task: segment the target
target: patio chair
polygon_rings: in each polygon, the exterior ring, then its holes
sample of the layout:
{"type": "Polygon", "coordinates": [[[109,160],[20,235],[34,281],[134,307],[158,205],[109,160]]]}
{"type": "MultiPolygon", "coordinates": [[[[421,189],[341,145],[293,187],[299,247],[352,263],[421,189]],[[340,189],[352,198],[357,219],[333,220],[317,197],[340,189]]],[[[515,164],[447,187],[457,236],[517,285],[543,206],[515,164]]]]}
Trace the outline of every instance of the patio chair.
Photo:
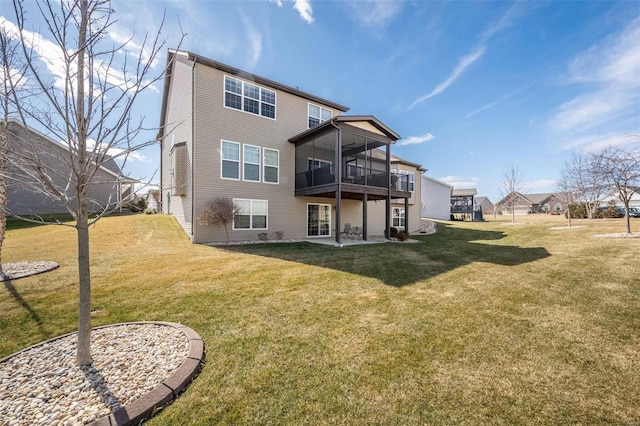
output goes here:
{"type": "Polygon", "coordinates": [[[344,227],[344,231],[341,232],[341,235],[344,235],[345,237],[349,237],[351,232],[351,224],[349,223],[345,223],[344,227]]]}
{"type": "Polygon", "coordinates": [[[359,227],[355,226],[357,227],[351,227],[350,232],[350,237],[354,239],[360,239],[361,237],[362,232],[359,227]]]}

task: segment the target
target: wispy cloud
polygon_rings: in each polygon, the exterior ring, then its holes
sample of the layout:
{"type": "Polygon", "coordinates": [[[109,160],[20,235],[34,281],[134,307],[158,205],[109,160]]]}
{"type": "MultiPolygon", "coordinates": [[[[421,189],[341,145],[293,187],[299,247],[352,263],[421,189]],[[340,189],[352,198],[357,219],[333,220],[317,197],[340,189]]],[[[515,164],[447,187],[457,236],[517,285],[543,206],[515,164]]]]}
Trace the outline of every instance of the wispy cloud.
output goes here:
{"type": "Polygon", "coordinates": [[[294,0],[294,9],[300,14],[301,18],[309,24],[313,23],[314,19],[313,16],[313,12],[311,4],[309,0],[294,0]]]}
{"type": "MultiPolygon", "coordinates": [[[[295,10],[299,13],[300,17],[309,24],[313,23],[314,20],[313,15],[313,10],[311,5],[310,0],[288,0],[293,2],[293,6],[295,10]]],[[[282,9],[283,6],[283,0],[267,0],[270,2],[275,4],[282,9]]]]}
{"type": "Polygon", "coordinates": [[[537,180],[523,183],[523,188],[527,188],[527,191],[547,190],[552,191],[556,186],[556,180],[540,179],[542,180],[537,180]]]}
{"type": "Polygon", "coordinates": [[[349,4],[354,13],[354,16],[356,20],[365,26],[370,27],[381,28],[387,26],[401,11],[403,7],[403,2],[394,0],[386,1],[372,0],[374,1],[351,1],[349,4]]]}
{"type": "Polygon", "coordinates": [[[496,34],[502,30],[510,27],[517,18],[524,14],[525,9],[517,3],[510,7],[501,17],[498,21],[492,23],[480,34],[478,43],[464,56],[460,58],[456,66],[450,75],[430,92],[415,99],[409,107],[410,110],[420,103],[441,93],[454,83],[470,66],[481,58],[486,53],[488,41],[496,34]]]}
{"type": "Polygon", "coordinates": [[[640,28],[640,17],[636,17],[623,30],[593,46],[573,59],[569,65],[568,74],[569,83],[585,85],[586,91],[559,106],[549,121],[550,129],[568,139],[574,139],[574,142],[564,143],[565,147],[575,147],[580,145],[584,148],[593,149],[594,146],[602,146],[606,141],[620,143],[633,140],[629,135],[633,136],[638,130],[638,119],[640,100],[640,28]]]}
{"type": "Polygon", "coordinates": [[[437,86],[430,92],[418,98],[410,105],[410,109],[414,107],[418,104],[426,100],[443,92],[461,76],[467,68],[475,62],[485,53],[486,47],[484,46],[479,46],[465,56],[460,59],[457,65],[449,77],[437,86]]]}
{"type": "Polygon", "coordinates": [[[427,133],[421,136],[412,136],[402,140],[396,144],[398,145],[396,146],[404,146],[417,144],[421,144],[432,140],[436,138],[435,137],[432,133],[427,133]]]}
{"type": "Polygon", "coordinates": [[[452,175],[438,178],[437,180],[441,181],[453,186],[456,189],[460,189],[475,188],[479,182],[480,178],[472,176],[459,176],[452,175]]]}
{"type": "Polygon", "coordinates": [[[245,53],[245,67],[250,70],[254,69],[257,65],[261,57],[262,51],[262,35],[248,18],[245,15],[244,20],[248,48],[245,53]]]}
{"type": "Polygon", "coordinates": [[[487,104],[476,109],[464,116],[464,119],[466,119],[476,115],[482,112],[492,108],[501,103],[515,96],[525,90],[527,88],[523,88],[508,94],[493,102],[487,104]]]}

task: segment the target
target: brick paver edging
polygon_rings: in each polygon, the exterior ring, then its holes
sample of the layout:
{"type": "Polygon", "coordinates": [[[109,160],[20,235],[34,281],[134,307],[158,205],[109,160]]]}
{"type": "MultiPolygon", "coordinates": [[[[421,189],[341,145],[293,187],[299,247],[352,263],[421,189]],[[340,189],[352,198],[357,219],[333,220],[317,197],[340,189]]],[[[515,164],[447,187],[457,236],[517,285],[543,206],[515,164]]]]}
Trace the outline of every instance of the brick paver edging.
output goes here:
{"type": "MultiPolygon", "coordinates": [[[[107,415],[87,424],[93,426],[124,426],[135,425],[153,416],[163,408],[173,402],[178,396],[198,375],[205,361],[205,351],[204,342],[200,335],[192,329],[184,325],[170,322],[148,321],[117,323],[93,328],[93,330],[132,324],[154,324],[174,327],[182,331],[189,341],[189,350],[185,359],[178,369],[174,371],[171,375],[151,391],[127,405],[107,415]]],[[[74,332],[59,336],[31,346],[4,358],[0,359],[0,363],[34,347],[42,345],[78,333],[74,332]]]]}
{"type": "Polygon", "coordinates": [[[96,328],[102,328],[126,324],[155,324],[169,326],[180,329],[187,337],[189,341],[189,351],[185,360],[178,369],[154,389],[126,406],[119,409],[106,416],[88,424],[92,426],[125,426],[138,424],[142,421],[153,416],[162,408],[173,402],[178,396],[198,375],[205,361],[205,353],[204,342],[197,332],[185,325],[169,322],[151,322],[138,322],[115,324],[96,328]]]}

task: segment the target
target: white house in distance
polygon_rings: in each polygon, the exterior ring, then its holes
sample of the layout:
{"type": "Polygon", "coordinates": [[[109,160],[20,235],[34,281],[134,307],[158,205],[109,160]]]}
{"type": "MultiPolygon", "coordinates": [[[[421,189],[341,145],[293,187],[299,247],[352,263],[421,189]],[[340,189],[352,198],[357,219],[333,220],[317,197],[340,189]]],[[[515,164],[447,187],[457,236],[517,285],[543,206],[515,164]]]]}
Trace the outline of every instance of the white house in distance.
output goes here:
{"type": "Polygon", "coordinates": [[[161,129],[157,139],[161,142],[161,208],[163,213],[172,214],[193,243],[227,241],[224,228],[201,223],[197,218],[212,198],[221,197],[230,198],[240,209],[229,228],[229,240],[244,241],[283,236],[287,239],[332,238],[338,245],[349,224],[349,233],[365,239],[369,236],[388,235],[392,226],[414,232],[420,229],[421,179],[417,179],[423,170],[420,166],[391,154],[392,146],[401,137],[375,117],[368,115],[344,115],[347,107],[274,81],[186,51],[169,50],[161,113],[161,129]]]}
{"type": "Polygon", "coordinates": [[[421,210],[421,216],[427,218],[445,220],[449,220],[451,212],[450,207],[450,203],[453,186],[430,177],[423,175],[421,179],[422,180],[421,197],[422,201],[421,210]]]}

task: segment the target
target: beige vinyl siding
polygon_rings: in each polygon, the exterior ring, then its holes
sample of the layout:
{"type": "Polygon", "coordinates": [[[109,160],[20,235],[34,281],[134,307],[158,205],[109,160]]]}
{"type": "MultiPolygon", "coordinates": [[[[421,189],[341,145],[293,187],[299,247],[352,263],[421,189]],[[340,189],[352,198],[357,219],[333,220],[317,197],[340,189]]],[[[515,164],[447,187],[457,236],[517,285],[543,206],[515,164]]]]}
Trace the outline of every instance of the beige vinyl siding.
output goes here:
{"type": "Polygon", "coordinates": [[[192,162],[193,154],[192,131],[192,63],[181,56],[176,56],[172,72],[166,109],[164,137],[162,144],[162,213],[172,214],[188,235],[192,234],[192,162]],[[172,142],[176,144],[185,143],[183,148],[173,154],[181,157],[184,153],[184,161],[181,165],[183,169],[174,171],[183,175],[185,181],[175,182],[181,186],[183,195],[173,195],[176,189],[172,187],[172,177],[170,173],[174,161],[178,158],[172,158],[172,142]]]}
{"type": "MultiPolygon", "coordinates": [[[[10,212],[19,215],[57,213],[64,213],[68,211],[60,200],[50,195],[48,190],[35,183],[32,178],[25,177],[11,165],[10,161],[7,183],[7,207],[10,212]]],[[[31,150],[37,147],[39,160],[43,164],[45,171],[62,191],[67,185],[67,178],[71,170],[67,148],[30,130],[26,130],[21,126],[10,124],[10,131],[16,135],[16,139],[21,146],[9,146],[9,154],[23,150],[29,151],[22,155],[32,155],[31,150]]],[[[98,212],[116,207],[119,199],[117,176],[103,169],[98,169],[92,180],[89,192],[89,200],[88,207],[91,212],[98,212]]],[[[74,199],[71,187],[66,193],[70,200],[74,199]]]]}
{"type": "MultiPolygon", "coordinates": [[[[195,70],[195,127],[194,131],[195,153],[194,203],[196,215],[202,210],[208,200],[217,196],[226,196],[233,198],[268,200],[268,230],[232,230],[229,225],[229,236],[231,240],[256,240],[261,232],[274,233],[278,231],[284,232],[284,238],[306,239],[306,203],[311,202],[324,203],[319,199],[294,196],[294,176],[295,146],[287,141],[293,136],[307,130],[307,110],[308,100],[276,90],[276,120],[224,107],[224,72],[197,63],[195,70]],[[279,184],[270,183],[222,179],[220,151],[222,140],[279,150],[279,184]]],[[[225,241],[227,237],[223,228],[201,225],[196,222],[194,228],[193,242],[225,241]]],[[[332,110],[333,115],[338,115],[338,111],[332,110]]]]}

